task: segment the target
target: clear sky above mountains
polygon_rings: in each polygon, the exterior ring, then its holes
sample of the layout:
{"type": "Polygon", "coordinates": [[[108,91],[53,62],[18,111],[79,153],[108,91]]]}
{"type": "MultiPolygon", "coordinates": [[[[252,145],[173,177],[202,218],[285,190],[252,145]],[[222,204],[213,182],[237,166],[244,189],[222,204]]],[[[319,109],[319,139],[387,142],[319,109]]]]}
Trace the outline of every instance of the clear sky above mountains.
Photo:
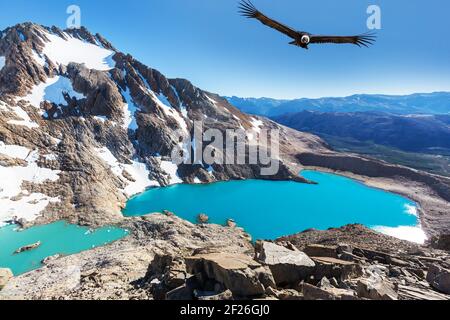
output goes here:
{"type": "Polygon", "coordinates": [[[224,95],[284,98],[333,96],[342,96],[361,93],[405,94],[415,92],[450,91],[450,43],[448,35],[450,28],[450,2],[446,0],[421,1],[417,0],[301,0],[253,0],[254,5],[271,17],[300,30],[323,34],[356,34],[366,32],[367,8],[371,4],[380,5],[382,16],[382,29],[378,31],[378,42],[369,49],[345,45],[311,45],[308,51],[288,45],[289,39],[254,20],[247,20],[237,14],[237,0],[130,0],[125,2],[109,0],[88,0],[35,0],[0,1],[0,29],[22,22],[29,21],[64,28],[67,20],[66,8],[73,3],[81,7],[82,23],[94,33],[99,32],[113,43],[119,50],[132,54],[138,59],[168,76],[187,78],[200,87],[224,95]]]}

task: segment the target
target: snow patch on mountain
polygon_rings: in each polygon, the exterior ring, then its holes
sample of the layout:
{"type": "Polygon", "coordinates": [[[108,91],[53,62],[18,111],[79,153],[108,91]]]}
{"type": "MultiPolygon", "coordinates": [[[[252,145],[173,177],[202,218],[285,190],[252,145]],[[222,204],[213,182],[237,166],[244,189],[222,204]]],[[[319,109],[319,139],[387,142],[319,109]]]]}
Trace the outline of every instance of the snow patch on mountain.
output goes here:
{"type": "MultiPolygon", "coordinates": [[[[183,116],[187,118],[187,112],[186,108],[182,107],[182,114],[177,110],[173,108],[167,97],[163,93],[159,93],[157,96],[151,88],[147,80],[138,72],[140,77],[145,84],[145,88],[143,88],[151,97],[154,102],[158,105],[167,116],[171,117],[176,120],[180,128],[185,132],[183,133],[188,133],[188,128],[185,120],[183,116]]],[[[178,97],[178,101],[181,101],[178,96],[178,93],[172,85],[172,89],[178,97]]]]}
{"type": "Polygon", "coordinates": [[[27,127],[31,129],[36,128],[40,127],[39,126],[36,122],[32,121],[27,112],[22,109],[21,107],[17,106],[11,108],[15,115],[19,120],[8,120],[7,123],[9,124],[27,127]]]}
{"type": "Polygon", "coordinates": [[[264,125],[263,121],[259,120],[255,118],[253,118],[251,124],[252,122],[253,130],[259,134],[261,131],[261,127],[265,126],[264,125]]]}
{"type": "Polygon", "coordinates": [[[154,186],[159,186],[159,183],[156,182],[149,179],[149,175],[150,173],[145,163],[140,162],[136,159],[132,160],[132,164],[126,164],[120,163],[107,147],[103,147],[101,148],[97,148],[96,150],[98,157],[108,164],[112,172],[123,181],[127,182],[127,186],[121,190],[128,197],[135,195],[144,191],[149,187],[154,186]],[[133,177],[134,181],[130,181],[124,177],[124,171],[133,177]]]}
{"type": "Polygon", "coordinates": [[[61,200],[57,197],[49,197],[43,194],[39,193],[33,193],[28,195],[27,194],[23,194],[19,197],[13,201],[8,199],[0,199],[0,205],[2,208],[2,213],[0,213],[0,227],[6,225],[8,221],[23,219],[30,222],[35,220],[46,207],[51,203],[57,203],[61,200]]]}
{"type": "Polygon", "coordinates": [[[55,154],[51,153],[49,154],[43,155],[44,158],[49,161],[57,161],[58,159],[58,158],[55,154]]]}
{"type": "Polygon", "coordinates": [[[27,101],[36,108],[40,108],[40,104],[45,101],[46,101],[60,105],[67,105],[64,95],[66,94],[75,99],[80,100],[86,98],[83,94],[76,92],[73,88],[71,81],[67,78],[63,76],[54,76],[56,77],[46,79],[46,82],[42,82],[32,88],[31,93],[22,99],[27,101]]]}
{"type": "Polygon", "coordinates": [[[138,128],[137,122],[135,117],[135,113],[141,109],[134,103],[129,91],[128,87],[127,90],[122,92],[123,95],[126,101],[125,105],[124,106],[124,128],[126,129],[137,130],[138,128]]]}
{"type": "Polygon", "coordinates": [[[131,197],[132,196],[140,193],[144,191],[149,187],[158,187],[160,186],[158,182],[150,180],[149,177],[150,172],[149,171],[146,164],[133,159],[131,165],[126,165],[126,170],[135,180],[135,182],[128,185],[124,190],[127,195],[131,197]]]}
{"type": "Polygon", "coordinates": [[[172,85],[171,84],[171,88],[174,93],[176,96],[179,103],[179,105],[182,115],[187,119],[189,119],[188,114],[187,108],[186,107],[183,103],[180,97],[179,96],[178,92],[174,86],[172,85]]]}
{"type": "Polygon", "coordinates": [[[162,104],[170,108],[171,108],[171,105],[168,99],[164,94],[161,93],[157,95],[157,97],[162,104]]]}
{"type": "Polygon", "coordinates": [[[67,33],[63,33],[67,40],[62,38],[61,37],[47,32],[45,35],[49,40],[45,45],[42,54],[46,55],[51,61],[58,65],[67,65],[70,63],[75,63],[84,64],[87,68],[102,71],[109,71],[115,67],[115,63],[112,58],[114,51],[108,50],[87,42],[85,42],[73,37],[67,33]]]}
{"type": "Polygon", "coordinates": [[[190,119],[189,118],[187,109],[182,103],[180,107],[181,111],[181,112],[184,118],[185,117],[186,119],[190,119]]]}
{"type": "Polygon", "coordinates": [[[261,127],[265,126],[264,125],[263,121],[260,120],[256,118],[252,118],[251,125],[252,123],[252,128],[251,132],[247,133],[247,136],[250,142],[254,142],[257,137],[261,132],[261,127]]]}
{"type": "Polygon", "coordinates": [[[14,181],[10,181],[2,174],[2,183],[6,183],[10,187],[2,191],[12,195],[19,194],[22,181],[27,181],[38,184],[42,183],[48,180],[53,181],[58,181],[60,170],[53,170],[39,167],[36,162],[39,158],[39,154],[37,150],[33,151],[25,147],[14,145],[6,145],[0,141],[0,153],[9,157],[24,160],[29,164],[25,167],[20,166],[14,167],[6,167],[0,166],[0,168],[6,169],[6,171],[11,171],[15,177],[14,181]]]}
{"type": "Polygon", "coordinates": [[[156,103],[164,112],[167,116],[171,117],[176,120],[179,125],[179,126],[184,133],[188,133],[188,128],[185,119],[181,116],[179,111],[171,107],[171,106],[167,98],[163,94],[159,94],[157,97],[153,92],[150,92],[152,96],[153,99],[156,103]]]}
{"type": "Polygon", "coordinates": [[[406,204],[405,207],[405,212],[408,214],[412,215],[416,217],[419,217],[418,210],[417,206],[411,205],[406,204]]]}
{"type": "Polygon", "coordinates": [[[57,82],[58,78],[59,77],[55,77],[53,78],[48,78],[46,82],[42,82],[32,88],[30,93],[22,99],[26,101],[27,101],[34,107],[39,109],[40,108],[40,104],[44,101],[45,93],[46,88],[51,85],[57,82]]]}
{"type": "Polygon", "coordinates": [[[161,161],[161,169],[165,172],[170,176],[170,184],[178,184],[183,183],[183,180],[180,179],[177,173],[178,169],[178,166],[170,161],[161,161]]]}
{"type": "Polygon", "coordinates": [[[407,226],[391,227],[381,226],[377,226],[372,229],[378,232],[382,233],[389,236],[419,244],[423,244],[427,241],[427,236],[423,230],[420,226],[415,227],[407,226]]]}
{"type": "Polygon", "coordinates": [[[0,153],[9,157],[24,160],[26,160],[31,153],[31,150],[25,147],[16,145],[7,145],[1,141],[0,142],[0,153]]]}
{"type": "Polygon", "coordinates": [[[217,103],[218,102],[209,96],[205,94],[206,98],[210,101],[208,102],[211,102],[215,107],[217,103]]]}
{"type": "Polygon", "coordinates": [[[94,116],[93,118],[97,121],[103,123],[105,123],[108,119],[107,117],[103,116],[94,116]]]}
{"type": "Polygon", "coordinates": [[[23,160],[27,162],[27,166],[16,166],[8,167],[0,165],[0,206],[2,209],[0,212],[0,224],[13,219],[24,219],[28,221],[33,221],[47,207],[49,203],[54,203],[59,201],[59,197],[52,197],[39,193],[34,193],[30,194],[27,190],[22,189],[22,185],[24,181],[39,184],[49,181],[54,182],[58,180],[60,171],[39,167],[36,162],[39,157],[38,151],[33,151],[22,146],[14,145],[7,145],[0,141],[0,154],[9,157],[23,160]]]}
{"type": "Polygon", "coordinates": [[[0,71],[2,70],[6,63],[6,58],[4,56],[0,56],[0,71]]]}
{"type": "Polygon", "coordinates": [[[32,56],[35,61],[40,65],[43,67],[45,67],[47,63],[46,62],[45,58],[44,58],[38,53],[34,50],[32,50],[32,56]]]}
{"type": "Polygon", "coordinates": [[[46,87],[45,91],[44,100],[54,103],[58,105],[66,105],[67,103],[64,97],[64,93],[68,95],[72,98],[79,100],[86,98],[84,95],[75,91],[72,86],[71,80],[65,77],[61,76],[57,76],[55,82],[46,87]]]}

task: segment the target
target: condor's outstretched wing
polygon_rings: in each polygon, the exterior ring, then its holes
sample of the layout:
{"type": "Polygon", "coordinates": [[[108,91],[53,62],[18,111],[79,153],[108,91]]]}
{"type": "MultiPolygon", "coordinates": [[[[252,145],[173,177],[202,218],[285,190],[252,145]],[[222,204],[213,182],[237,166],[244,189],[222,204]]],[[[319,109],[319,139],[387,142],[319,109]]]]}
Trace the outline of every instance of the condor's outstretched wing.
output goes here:
{"type": "Polygon", "coordinates": [[[242,15],[248,18],[253,18],[258,20],[265,25],[287,35],[288,36],[294,39],[298,39],[301,35],[300,33],[266,16],[257,10],[253,4],[248,0],[242,0],[239,6],[240,12],[242,15]]]}
{"type": "Polygon", "coordinates": [[[376,37],[373,33],[364,34],[355,36],[328,36],[310,35],[310,43],[314,43],[321,44],[325,43],[344,44],[353,44],[359,46],[363,46],[367,47],[375,42],[376,37]]]}

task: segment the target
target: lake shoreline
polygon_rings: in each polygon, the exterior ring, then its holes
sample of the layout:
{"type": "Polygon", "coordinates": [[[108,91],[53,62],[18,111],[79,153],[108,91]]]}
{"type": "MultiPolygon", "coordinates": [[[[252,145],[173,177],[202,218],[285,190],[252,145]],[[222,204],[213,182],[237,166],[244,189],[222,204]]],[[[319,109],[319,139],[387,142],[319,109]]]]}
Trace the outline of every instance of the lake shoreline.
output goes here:
{"type": "MultiPolygon", "coordinates": [[[[313,166],[305,166],[303,170],[314,170],[338,175],[352,179],[369,187],[378,189],[382,191],[396,194],[408,198],[416,203],[420,226],[427,235],[429,240],[440,232],[429,223],[430,216],[427,212],[427,209],[432,209],[429,207],[434,205],[430,203],[429,197],[430,198],[436,197],[430,193],[422,193],[419,186],[413,186],[410,188],[404,186],[404,182],[399,182],[391,179],[380,177],[371,177],[360,175],[345,171],[335,170],[329,168],[313,166]]],[[[447,204],[449,203],[442,203],[443,207],[447,204]]]]}

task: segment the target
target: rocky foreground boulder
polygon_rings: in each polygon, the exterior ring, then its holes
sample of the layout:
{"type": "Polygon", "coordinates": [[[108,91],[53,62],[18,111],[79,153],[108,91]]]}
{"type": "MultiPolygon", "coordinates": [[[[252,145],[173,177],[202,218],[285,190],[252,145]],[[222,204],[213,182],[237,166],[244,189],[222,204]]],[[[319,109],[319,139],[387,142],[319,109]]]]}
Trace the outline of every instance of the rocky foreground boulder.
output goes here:
{"type": "Polygon", "coordinates": [[[271,286],[276,286],[269,269],[265,268],[259,263],[248,256],[241,254],[212,253],[190,257],[186,259],[187,271],[195,276],[200,285],[205,281],[211,281],[215,282],[215,289],[222,287],[229,290],[236,296],[245,297],[260,296],[265,293],[265,288],[271,286]]]}
{"type": "Polygon", "coordinates": [[[436,249],[450,251],[450,234],[442,234],[442,235],[435,237],[430,241],[431,246],[436,249]]]}
{"type": "Polygon", "coordinates": [[[306,283],[302,283],[299,287],[302,294],[303,300],[359,300],[355,292],[351,290],[345,289],[340,289],[335,287],[329,283],[326,285],[320,285],[316,286],[306,283]]]}
{"type": "Polygon", "coordinates": [[[433,265],[429,268],[427,276],[427,280],[432,286],[432,287],[441,292],[448,294],[450,294],[450,270],[446,269],[443,268],[437,265],[433,265]]]}
{"type": "Polygon", "coordinates": [[[269,268],[273,275],[275,281],[278,286],[282,286],[302,281],[312,274],[316,264],[304,253],[294,248],[292,250],[267,241],[261,241],[256,243],[256,260],[269,267],[269,268]]]}
{"type": "Polygon", "coordinates": [[[373,300],[398,300],[398,294],[393,283],[381,277],[372,277],[368,279],[363,279],[358,282],[357,293],[359,297],[368,299],[373,300]]]}

